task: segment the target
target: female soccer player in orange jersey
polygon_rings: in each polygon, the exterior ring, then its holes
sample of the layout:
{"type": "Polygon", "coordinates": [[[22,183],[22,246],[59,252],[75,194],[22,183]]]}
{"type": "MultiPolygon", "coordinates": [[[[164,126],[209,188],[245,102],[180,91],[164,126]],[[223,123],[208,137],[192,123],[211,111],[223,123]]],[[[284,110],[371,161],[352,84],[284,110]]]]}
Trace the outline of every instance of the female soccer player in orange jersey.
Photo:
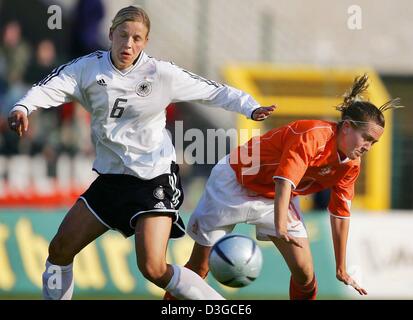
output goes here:
{"type": "MultiPolygon", "coordinates": [[[[336,263],[336,276],[338,280],[352,286],[361,295],[366,295],[367,291],[356,283],[346,271],[346,249],[350,218],[350,208],[354,193],[354,186],[360,171],[360,159],[380,138],[384,131],[385,121],[383,114],[385,110],[397,108],[398,99],[389,101],[379,108],[367,101],[363,101],[361,95],[368,87],[368,75],[356,78],[350,91],[345,94],[343,103],[336,108],[341,112],[341,119],[338,123],[318,120],[300,120],[270,131],[256,139],[252,139],[226,156],[213,168],[200,201],[188,223],[187,232],[196,241],[189,261],[186,266],[205,278],[208,272],[208,258],[212,245],[223,236],[231,232],[237,223],[248,223],[256,226],[257,240],[271,240],[282,254],[291,272],[289,299],[316,299],[317,285],[307,232],[298,204],[298,196],[319,192],[324,189],[331,188],[331,195],[328,209],[330,216],[336,263]],[[244,159],[253,159],[248,163],[244,159]]],[[[172,298],[167,292],[165,299],[172,298]]]]}

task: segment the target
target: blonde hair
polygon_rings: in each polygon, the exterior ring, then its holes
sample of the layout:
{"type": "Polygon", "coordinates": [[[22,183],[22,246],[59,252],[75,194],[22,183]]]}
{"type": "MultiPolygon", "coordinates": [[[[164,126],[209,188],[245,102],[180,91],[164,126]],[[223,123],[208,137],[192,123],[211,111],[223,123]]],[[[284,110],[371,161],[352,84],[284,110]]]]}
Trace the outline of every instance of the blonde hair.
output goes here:
{"type": "Polygon", "coordinates": [[[384,119],[383,112],[387,110],[401,108],[400,102],[400,98],[393,99],[387,102],[378,108],[373,104],[366,100],[363,95],[367,90],[369,86],[368,79],[369,81],[368,74],[361,75],[363,76],[356,77],[350,90],[345,93],[343,97],[343,102],[335,108],[342,113],[341,122],[345,120],[351,120],[352,122],[365,123],[369,121],[373,121],[380,126],[384,128],[385,121],[384,119]]]}
{"type": "Polygon", "coordinates": [[[127,6],[129,7],[125,7],[118,11],[113,20],[112,19],[112,24],[109,31],[113,32],[118,26],[126,21],[134,21],[141,22],[146,26],[148,30],[147,35],[149,35],[150,27],[150,21],[149,17],[145,11],[140,7],[132,6],[127,6]]]}

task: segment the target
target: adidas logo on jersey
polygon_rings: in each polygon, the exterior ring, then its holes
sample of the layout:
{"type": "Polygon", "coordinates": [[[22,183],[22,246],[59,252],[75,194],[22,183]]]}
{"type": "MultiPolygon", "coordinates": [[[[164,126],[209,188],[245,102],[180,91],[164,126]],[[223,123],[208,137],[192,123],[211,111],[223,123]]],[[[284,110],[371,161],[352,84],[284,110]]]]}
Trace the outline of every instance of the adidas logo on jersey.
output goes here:
{"type": "Polygon", "coordinates": [[[164,203],[162,202],[157,202],[159,203],[155,204],[154,208],[159,209],[166,209],[166,207],[164,203]]]}
{"type": "Polygon", "coordinates": [[[98,79],[97,81],[97,85],[98,84],[102,86],[107,86],[107,85],[104,79],[98,79]]]}

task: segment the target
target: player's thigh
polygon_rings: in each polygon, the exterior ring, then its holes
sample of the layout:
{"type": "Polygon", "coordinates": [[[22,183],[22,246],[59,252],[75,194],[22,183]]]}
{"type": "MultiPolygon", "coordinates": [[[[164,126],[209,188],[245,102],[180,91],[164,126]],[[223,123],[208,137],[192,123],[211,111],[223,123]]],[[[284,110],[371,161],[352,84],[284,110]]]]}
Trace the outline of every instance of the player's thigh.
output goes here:
{"type": "Polygon", "coordinates": [[[288,266],[292,274],[297,276],[303,278],[311,277],[314,272],[313,265],[313,260],[310,247],[309,240],[308,238],[297,238],[302,246],[302,248],[296,246],[279,239],[273,236],[269,236],[271,240],[275,245],[282,255],[288,266]]]}
{"type": "Polygon", "coordinates": [[[172,224],[172,217],[168,215],[156,214],[144,214],[139,216],[136,222],[135,229],[135,242],[138,265],[141,266],[148,265],[152,265],[166,264],[166,251],[172,224]]]}
{"type": "Polygon", "coordinates": [[[102,224],[88,208],[82,200],[78,200],[65,216],[56,234],[51,243],[52,250],[58,251],[58,253],[73,253],[75,254],[81,250],[91,242],[108,230],[106,226],[102,224]]]}

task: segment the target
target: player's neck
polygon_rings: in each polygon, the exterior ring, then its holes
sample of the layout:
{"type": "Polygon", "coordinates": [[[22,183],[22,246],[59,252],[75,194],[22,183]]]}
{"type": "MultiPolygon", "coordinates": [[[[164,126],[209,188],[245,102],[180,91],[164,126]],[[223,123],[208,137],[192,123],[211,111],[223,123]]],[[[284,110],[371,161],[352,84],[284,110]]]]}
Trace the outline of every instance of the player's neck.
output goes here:
{"type": "Polygon", "coordinates": [[[122,68],[119,67],[114,60],[112,56],[112,52],[110,50],[109,55],[109,57],[113,66],[121,72],[124,73],[128,72],[129,70],[135,66],[142,54],[142,50],[137,57],[132,63],[132,64],[126,67],[122,68]]]}

